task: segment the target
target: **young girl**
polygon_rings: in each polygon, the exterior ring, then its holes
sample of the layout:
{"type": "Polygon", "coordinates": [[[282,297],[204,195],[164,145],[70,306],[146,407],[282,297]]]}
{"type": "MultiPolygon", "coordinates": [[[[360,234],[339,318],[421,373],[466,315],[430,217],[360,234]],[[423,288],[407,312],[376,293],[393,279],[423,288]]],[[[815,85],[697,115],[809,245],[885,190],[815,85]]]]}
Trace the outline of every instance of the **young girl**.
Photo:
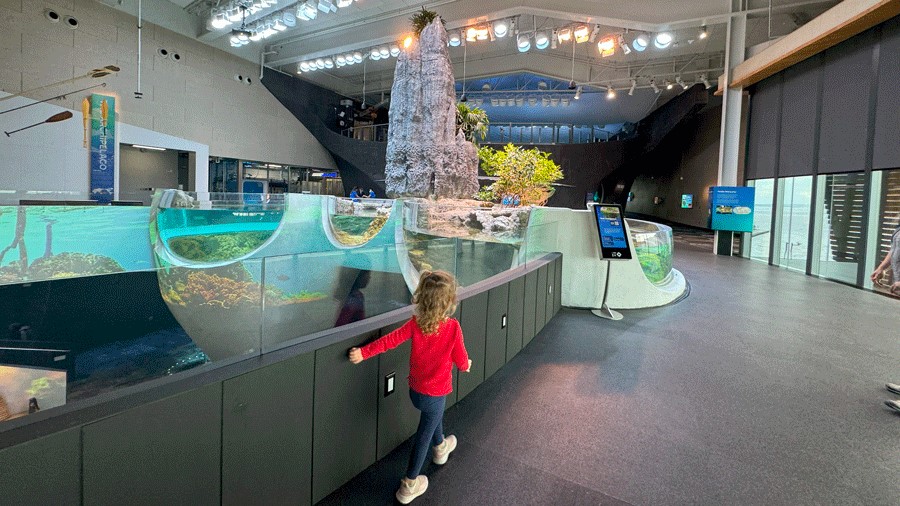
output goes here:
{"type": "Polygon", "coordinates": [[[421,413],[420,421],[415,435],[406,473],[396,494],[397,500],[402,504],[407,504],[424,493],[428,485],[427,476],[419,475],[431,443],[434,464],[444,465],[457,444],[456,436],[443,437],[442,422],[446,395],[452,392],[452,364],[464,372],[469,372],[472,363],[465,348],[459,321],[449,317],[456,309],[456,279],[445,271],[423,271],[412,301],[416,306],[415,315],[400,328],[361,348],[352,348],[349,352],[349,360],[355,364],[399,345],[412,338],[412,346],[410,359],[409,394],[413,404],[421,413]]]}

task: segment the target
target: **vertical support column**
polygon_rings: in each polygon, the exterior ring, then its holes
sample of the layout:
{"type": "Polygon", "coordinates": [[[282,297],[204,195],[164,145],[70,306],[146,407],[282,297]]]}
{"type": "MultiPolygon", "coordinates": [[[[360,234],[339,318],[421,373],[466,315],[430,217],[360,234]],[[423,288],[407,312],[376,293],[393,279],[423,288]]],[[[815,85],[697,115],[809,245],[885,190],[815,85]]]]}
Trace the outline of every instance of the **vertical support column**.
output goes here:
{"type": "MultiPolygon", "coordinates": [[[[746,30],[747,15],[741,11],[741,0],[732,0],[731,11],[732,15],[728,21],[725,60],[725,79],[719,157],[719,164],[717,184],[721,186],[736,186],[738,182],[738,174],[741,136],[742,112],[742,96],[743,92],[742,88],[732,89],[728,85],[731,81],[734,67],[743,62],[745,58],[746,30]]],[[[715,252],[722,255],[732,255],[732,232],[716,231],[715,252]]]]}

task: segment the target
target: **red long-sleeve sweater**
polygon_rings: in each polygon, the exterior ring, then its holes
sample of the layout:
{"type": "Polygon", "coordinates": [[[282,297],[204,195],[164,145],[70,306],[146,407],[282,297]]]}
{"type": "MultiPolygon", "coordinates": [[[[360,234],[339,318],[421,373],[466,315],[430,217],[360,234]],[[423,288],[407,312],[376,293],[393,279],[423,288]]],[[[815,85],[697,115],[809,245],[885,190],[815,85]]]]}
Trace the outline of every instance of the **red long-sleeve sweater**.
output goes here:
{"type": "Polygon", "coordinates": [[[443,396],[452,392],[452,366],[455,362],[458,369],[464,371],[468,369],[468,355],[464,345],[462,333],[459,322],[455,319],[449,318],[442,322],[435,333],[428,335],[423,334],[414,316],[400,328],[360,348],[364,359],[396,347],[412,338],[412,347],[410,361],[409,386],[418,393],[433,396],[443,396]]]}

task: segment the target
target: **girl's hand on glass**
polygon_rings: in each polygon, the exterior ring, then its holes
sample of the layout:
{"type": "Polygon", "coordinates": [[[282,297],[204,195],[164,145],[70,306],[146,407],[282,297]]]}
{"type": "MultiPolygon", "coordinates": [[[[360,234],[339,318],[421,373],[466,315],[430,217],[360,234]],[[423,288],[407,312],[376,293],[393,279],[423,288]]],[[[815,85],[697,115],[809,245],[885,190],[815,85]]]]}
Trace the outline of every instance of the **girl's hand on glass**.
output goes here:
{"type": "Polygon", "coordinates": [[[356,347],[350,349],[348,355],[350,360],[354,364],[358,364],[362,362],[363,358],[362,353],[360,349],[356,347]]]}

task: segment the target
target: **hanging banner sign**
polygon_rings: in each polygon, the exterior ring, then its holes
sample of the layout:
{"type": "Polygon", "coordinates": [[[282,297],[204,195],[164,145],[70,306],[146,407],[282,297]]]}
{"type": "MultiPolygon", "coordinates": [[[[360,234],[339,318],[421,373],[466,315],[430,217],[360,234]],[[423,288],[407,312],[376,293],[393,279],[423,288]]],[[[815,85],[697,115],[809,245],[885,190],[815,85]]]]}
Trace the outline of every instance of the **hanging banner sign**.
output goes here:
{"type": "Polygon", "coordinates": [[[109,203],[114,197],[115,154],[116,141],[115,136],[115,97],[96,94],[92,94],[90,100],[91,131],[90,150],[90,198],[101,203],[109,203]]]}

